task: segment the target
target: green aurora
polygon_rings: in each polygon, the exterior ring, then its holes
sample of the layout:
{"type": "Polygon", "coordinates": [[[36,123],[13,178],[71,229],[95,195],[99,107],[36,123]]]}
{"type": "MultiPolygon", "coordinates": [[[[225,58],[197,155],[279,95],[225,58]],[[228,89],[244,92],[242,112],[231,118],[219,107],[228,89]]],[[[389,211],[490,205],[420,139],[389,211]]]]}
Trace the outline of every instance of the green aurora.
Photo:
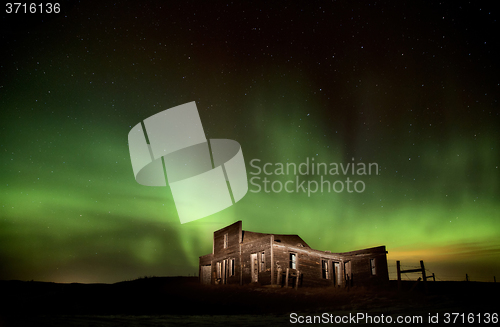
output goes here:
{"type": "MultiPolygon", "coordinates": [[[[245,231],[300,235],[312,248],[340,252],[381,245],[387,246],[390,277],[395,278],[395,260],[414,267],[420,259],[441,280],[464,280],[466,272],[472,280],[489,281],[500,274],[500,135],[499,128],[497,51],[487,45],[494,38],[485,32],[494,22],[474,7],[458,10],[458,3],[445,10],[452,19],[441,19],[443,7],[422,5],[433,28],[411,28],[421,17],[408,8],[392,9],[391,29],[361,4],[355,4],[354,24],[346,4],[333,14],[342,27],[323,19],[313,23],[317,8],[289,8],[286,13],[267,7],[267,15],[282,23],[284,31],[261,19],[263,33],[256,30],[255,10],[230,9],[233,15],[221,8],[164,8],[155,12],[130,2],[112,12],[104,7],[94,12],[89,5],[78,5],[62,16],[36,26],[36,31],[2,34],[7,47],[2,49],[0,98],[1,112],[0,164],[0,278],[62,282],[115,282],[145,276],[198,275],[198,257],[211,252],[213,231],[242,219],[245,231]],[[249,180],[255,170],[249,164],[255,158],[263,163],[301,163],[312,157],[316,163],[378,163],[378,174],[351,177],[366,184],[364,193],[252,192],[254,186],[240,202],[216,214],[181,226],[169,188],[141,186],[134,180],[126,138],[131,127],[155,113],[191,101],[196,101],[207,138],[229,138],[241,143],[249,180]],[[182,17],[195,10],[197,22],[182,17]],[[470,26],[471,34],[452,33],[470,26]],[[212,17],[223,17],[216,25],[212,17]],[[247,14],[250,22],[240,19],[247,14]]],[[[270,180],[286,181],[296,176],[271,176],[270,180]]],[[[307,180],[317,180],[319,176],[299,176],[307,180]]],[[[325,176],[333,181],[346,176],[325,176]]]]}

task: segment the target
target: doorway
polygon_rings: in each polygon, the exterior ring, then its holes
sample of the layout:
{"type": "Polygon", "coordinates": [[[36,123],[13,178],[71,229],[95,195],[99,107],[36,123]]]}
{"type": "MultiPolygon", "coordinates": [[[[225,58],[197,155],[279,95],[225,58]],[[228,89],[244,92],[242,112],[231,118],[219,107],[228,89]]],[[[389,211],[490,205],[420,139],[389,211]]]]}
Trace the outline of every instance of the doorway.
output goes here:
{"type": "Polygon", "coordinates": [[[256,283],[257,281],[258,283],[258,264],[257,253],[253,253],[250,255],[251,267],[251,281],[256,283]]]}
{"type": "Polygon", "coordinates": [[[351,267],[351,261],[348,261],[344,263],[344,270],[345,286],[348,287],[352,286],[353,285],[351,267]]]}
{"type": "Polygon", "coordinates": [[[334,278],[333,278],[335,287],[336,286],[341,286],[342,284],[342,278],[341,267],[340,262],[335,262],[333,263],[334,267],[334,278]]]}

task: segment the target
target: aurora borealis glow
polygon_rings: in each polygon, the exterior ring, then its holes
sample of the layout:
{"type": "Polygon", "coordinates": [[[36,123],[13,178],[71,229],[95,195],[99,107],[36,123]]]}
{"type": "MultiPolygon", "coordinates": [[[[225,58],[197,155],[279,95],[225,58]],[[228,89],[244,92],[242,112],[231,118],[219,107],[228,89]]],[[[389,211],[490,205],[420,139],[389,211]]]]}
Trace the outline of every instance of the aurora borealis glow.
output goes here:
{"type": "MultiPolygon", "coordinates": [[[[199,1],[168,2],[152,1],[111,3],[93,1],[65,2],[60,15],[26,25],[26,18],[7,17],[10,24],[3,24],[0,69],[0,152],[0,278],[65,282],[114,282],[145,276],[193,275],[198,273],[198,257],[211,252],[213,231],[242,219],[245,231],[300,235],[312,248],[340,252],[380,245],[387,245],[390,277],[395,277],[395,260],[414,267],[420,259],[441,280],[464,280],[466,272],[472,280],[491,281],[500,275],[500,133],[497,16],[490,2],[378,2],[324,1],[285,5],[230,2],[215,4],[199,1]],[[126,138],[131,127],[154,113],[195,100],[207,138],[228,138],[241,144],[248,174],[252,158],[265,163],[300,163],[310,158],[326,163],[377,162],[379,175],[355,176],[367,185],[363,193],[248,192],[238,203],[212,216],[181,225],[169,188],[141,186],[134,179],[126,138]]],[[[268,176],[285,182],[289,176],[268,176]]]]}

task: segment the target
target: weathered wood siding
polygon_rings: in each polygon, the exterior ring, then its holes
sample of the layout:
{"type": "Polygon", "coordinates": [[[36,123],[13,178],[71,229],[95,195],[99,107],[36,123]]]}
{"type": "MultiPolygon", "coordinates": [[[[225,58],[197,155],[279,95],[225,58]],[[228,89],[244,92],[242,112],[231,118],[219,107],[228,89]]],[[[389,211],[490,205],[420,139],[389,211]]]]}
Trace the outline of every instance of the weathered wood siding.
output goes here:
{"type": "Polygon", "coordinates": [[[299,286],[309,287],[328,286],[332,285],[332,279],[323,279],[321,261],[323,259],[332,259],[317,251],[306,248],[301,248],[289,246],[285,244],[276,244],[275,242],[273,251],[276,268],[275,266],[275,272],[273,277],[275,281],[277,280],[278,268],[282,268],[282,272],[286,272],[286,268],[290,268],[290,253],[296,253],[297,256],[297,270],[289,269],[291,273],[295,273],[298,270],[301,276],[299,286]]]}
{"type": "Polygon", "coordinates": [[[362,285],[366,286],[371,285],[375,285],[389,281],[388,280],[388,276],[386,255],[379,253],[373,253],[360,257],[353,257],[351,262],[352,276],[352,284],[358,286],[362,285]],[[371,263],[371,259],[375,259],[375,274],[372,274],[371,263]]]}
{"type": "Polygon", "coordinates": [[[264,235],[258,239],[251,242],[241,244],[241,254],[242,276],[242,283],[247,284],[252,282],[251,261],[251,253],[257,253],[258,275],[258,282],[262,285],[267,285],[271,284],[271,235],[264,235]],[[265,268],[261,272],[260,265],[260,254],[264,251],[265,264],[265,268]]]}
{"type": "Polygon", "coordinates": [[[199,274],[200,282],[204,284],[211,284],[211,269],[206,270],[206,267],[203,274],[203,267],[209,266],[212,264],[213,254],[206,254],[208,255],[200,256],[199,259],[199,274]],[[207,276],[208,273],[208,278],[207,276]]]}
{"type": "Polygon", "coordinates": [[[241,240],[242,231],[242,227],[241,220],[235,223],[215,232],[214,233],[214,252],[213,250],[214,255],[221,253],[227,252],[230,248],[234,247],[238,247],[241,240]],[[224,249],[224,236],[226,233],[228,236],[228,249],[224,249]]]}
{"type": "Polygon", "coordinates": [[[213,245],[213,253],[200,257],[200,278],[207,275],[206,271],[210,268],[210,280],[213,285],[217,282],[231,284],[235,283],[246,284],[253,282],[252,275],[252,254],[257,254],[257,282],[263,285],[276,284],[280,280],[285,284],[285,274],[289,267],[289,286],[293,286],[294,277],[299,273],[299,286],[312,287],[320,287],[331,286],[344,287],[352,285],[372,285],[388,282],[387,260],[385,246],[378,247],[343,253],[335,253],[311,249],[298,235],[287,235],[267,234],[242,231],[242,221],[233,224],[214,232],[213,245]],[[296,269],[290,269],[290,253],[296,253],[296,269]],[[327,279],[323,274],[322,259],[327,262],[327,279]],[[231,274],[230,260],[234,260],[234,274],[231,274]],[[218,263],[222,265],[220,280],[217,271],[218,263]],[[261,256],[263,252],[265,265],[261,267],[261,256]],[[372,259],[376,268],[372,270],[372,259]],[[335,263],[338,263],[338,269],[335,269],[335,263]],[[282,274],[278,276],[280,269],[282,274]]]}
{"type": "Polygon", "coordinates": [[[351,260],[351,275],[352,279],[351,284],[358,286],[364,286],[375,285],[388,282],[388,273],[386,252],[385,246],[380,246],[372,248],[355,251],[344,253],[346,260],[351,260]],[[372,274],[371,263],[371,259],[375,259],[375,274],[372,274]]]}
{"type": "Polygon", "coordinates": [[[214,252],[212,262],[212,284],[216,283],[217,277],[217,262],[223,263],[223,261],[227,259],[224,269],[221,272],[222,277],[220,282],[228,284],[238,284],[240,281],[240,252],[239,245],[241,240],[242,226],[241,220],[235,223],[215,232],[214,233],[214,245],[213,243],[214,252]],[[229,260],[234,259],[234,274],[231,277],[229,260]],[[227,236],[227,247],[224,247],[225,239],[227,236]]]}
{"type": "Polygon", "coordinates": [[[200,276],[199,274],[200,279],[200,283],[208,285],[211,284],[211,266],[209,265],[202,265],[204,266],[200,266],[200,276]]]}

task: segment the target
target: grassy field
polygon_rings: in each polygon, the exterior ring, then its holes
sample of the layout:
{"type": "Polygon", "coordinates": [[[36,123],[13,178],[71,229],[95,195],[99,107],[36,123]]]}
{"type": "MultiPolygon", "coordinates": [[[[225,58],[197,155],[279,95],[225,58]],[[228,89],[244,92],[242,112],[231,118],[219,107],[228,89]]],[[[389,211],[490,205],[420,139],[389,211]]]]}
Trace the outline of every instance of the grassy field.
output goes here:
{"type": "Polygon", "coordinates": [[[500,289],[496,283],[465,282],[428,282],[427,291],[422,283],[403,282],[402,289],[398,290],[396,282],[392,281],[383,287],[375,288],[301,288],[297,290],[256,285],[245,286],[233,285],[203,286],[199,284],[196,277],[155,277],[111,284],[63,284],[40,282],[0,281],[2,304],[0,311],[0,326],[166,326],[190,325],[195,326],[241,326],[290,325],[290,313],[305,316],[321,315],[327,313],[335,316],[364,314],[389,316],[418,315],[428,319],[429,315],[453,313],[475,314],[476,319],[481,318],[481,313],[499,313],[498,293],[500,289]]]}

